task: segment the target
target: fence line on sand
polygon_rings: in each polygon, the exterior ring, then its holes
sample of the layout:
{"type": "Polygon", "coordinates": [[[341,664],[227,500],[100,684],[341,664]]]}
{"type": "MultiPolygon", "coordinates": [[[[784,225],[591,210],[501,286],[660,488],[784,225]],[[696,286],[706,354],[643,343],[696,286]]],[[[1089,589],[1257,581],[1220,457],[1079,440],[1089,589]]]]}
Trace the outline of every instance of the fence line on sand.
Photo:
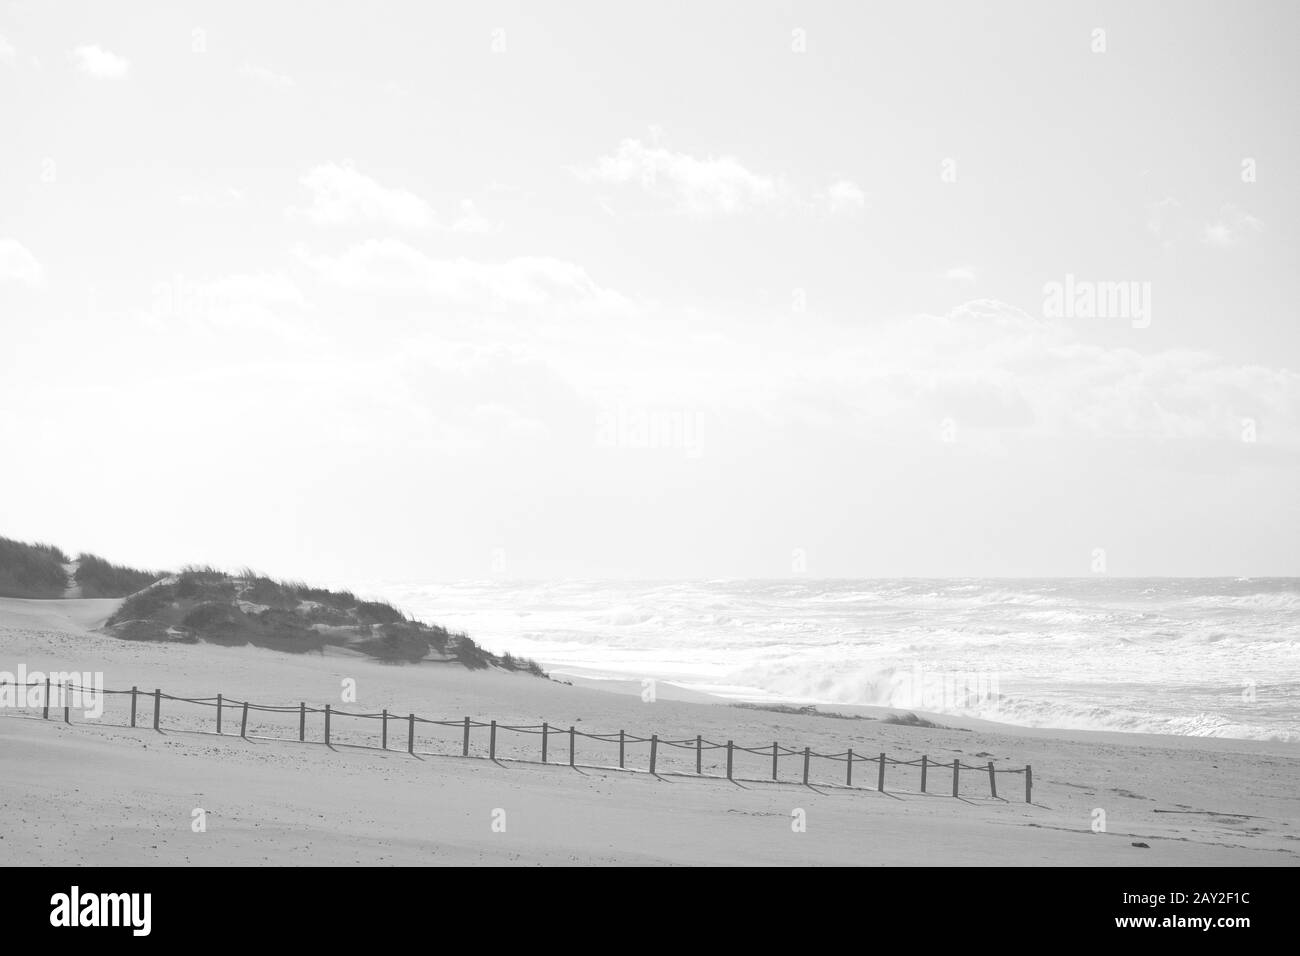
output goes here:
{"type": "MultiPolygon", "coordinates": [[[[323,744],[331,746],[331,719],[338,717],[381,720],[381,749],[388,751],[388,722],[407,723],[407,753],[415,754],[416,724],[459,728],[462,732],[461,757],[496,760],[498,731],[540,735],[541,763],[553,765],[549,757],[550,737],[568,737],[568,767],[595,767],[575,762],[577,737],[619,744],[619,770],[637,770],[626,766],[626,745],[650,743],[648,773],[656,775],[660,746],[695,751],[695,776],[713,776],[703,774],[703,754],[707,751],[726,750],[726,780],[747,779],[734,777],[734,761],[737,751],[771,758],[771,780],[777,782],[780,757],[802,757],[802,784],[809,785],[810,762],[813,757],[845,763],[845,783],[830,786],[853,788],[853,765],[875,764],[877,771],[876,790],[884,793],[886,765],[920,767],[920,792],[927,793],[929,770],[951,770],[952,797],[959,797],[961,770],[987,774],[991,798],[997,798],[997,774],[1024,775],[1025,803],[1032,803],[1032,767],[996,768],[991,760],[984,766],[966,764],[955,758],[950,764],[929,759],[928,754],[912,760],[891,759],[885,751],[873,757],[855,753],[852,747],[835,755],[785,747],[774,741],[770,746],[743,747],[731,740],[721,743],[704,739],[702,735],[678,740],[632,735],[623,730],[613,733],[586,733],[571,725],[566,730],[545,723],[534,725],[511,725],[471,719],[435,720],[410,713],[404,717],[385,709],[377,713],[344,712],[329,705],[309,708],[304,701],[296,705],[262,705],[218,695],[206,698],[186,698],[163,693],[159,687],[152,691],[87,688],[71,683],[52,685],[48,678],[43,682],[14,683],[15,687],[43,687],[42,718],[49,720],[51,691],[131,696],[130,727],[138,727],[138,697],[152,698],[152,730],[161,731],[161,704],[164,699],[216,708],[216,732],[222,736],[224,710],[237,707],[240,715],[240,737],[247,737],[249,711],[287,714],[298,713],[298,740],[306,743],[306,715],[324,714],[323,744]],[[471,754],[471,729],[489,728],[489,748],[487,757],[471,754]]],[[[70,724],[70,704],[65,696],[63,719],[70,724]]]]}

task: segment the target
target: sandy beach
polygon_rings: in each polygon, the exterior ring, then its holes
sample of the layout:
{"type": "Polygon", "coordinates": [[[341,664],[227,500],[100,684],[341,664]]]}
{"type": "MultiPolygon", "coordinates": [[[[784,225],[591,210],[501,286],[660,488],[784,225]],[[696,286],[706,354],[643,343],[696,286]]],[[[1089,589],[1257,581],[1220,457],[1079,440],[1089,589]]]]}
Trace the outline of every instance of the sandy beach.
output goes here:
{"type": "MultiPolygon", "coordinates": [[[[468,671],[457,665],[390,665],[342,651],[297,656],[260,649],[126,641],[95,632],[117,600],[2,600],[0,604],[0,670],[102,672],[106,689],[140,688],[138,727],[129,727],[129,695],[111,696],[100,720],[14,707],[0,714],[0,811],[6,863],[166,864],[593,864],[1295,865],[1300,847],[1300,746],[1262,741],[1028,729],[932,715],[937,727],[892,724],[875,708],[836,708],[838,718],[746,709],[660,684],[651,703],[640,685],[597,682],[580,686],[498,671],[468,671]],[[737,753],[733,781],[726,780],[722,749],[705,750],[698,778],[693,748],[660,747],[656,776],[647,773],[648,745],[627,745],[626,770],[617,769],[617,744],[577,737],[576,768],[568,767],[568,727],[584,732],[712,741],[862,755],[846,788],[844,761],[813,760],[805,787],[800,756],[783,756],[773,783],[770,754],[737,753]],[[239,737],[239,707],[226,704],[222,737],[215,734],[215,708],[164,700],[159,733],[151,728],[153,688],[170,695],[333,708],[354,713],[390,712],[388,751],[380,750],[380,721],[334,716],[330,748],[323,745],[322,715],[309,714],[305,744],[297,742],[297,712],[252,714],[247,739],[239,737]],[[417,725],[416,755],[406,753],[408,716],[560,728],[548,737],[550,766],[540,763],[540,735],[499,730],[497,760],[462,758],[460,726],[417,725]],[[951,762],[1001,769],[1033,768],[1033,803],[1025,803],[1022,775],[998,773],[998,798],[990,797],[987,774],[962,770],[958,800],[951,796],[951,762]],[[918,767],[888,765],[884,793],[875,789],[880,752],[896,760],[931,760],[927,793],[920,793],[918,767]],[[344,702],[340,691],[355,681],[356,700],[344,702]],[[207,826],[198,833],[192,825],[200,808],[207,826]]],[[[487,757],[489,730],[473,728],[471,754],[487,757]]]]}

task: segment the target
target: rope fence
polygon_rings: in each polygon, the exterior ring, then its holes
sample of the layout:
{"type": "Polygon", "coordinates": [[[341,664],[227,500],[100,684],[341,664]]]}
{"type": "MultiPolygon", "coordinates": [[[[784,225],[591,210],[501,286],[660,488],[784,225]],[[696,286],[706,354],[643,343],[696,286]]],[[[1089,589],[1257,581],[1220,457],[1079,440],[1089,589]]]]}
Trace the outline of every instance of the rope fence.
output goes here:
{"type": "MultiPolygon", "coordinates": [[[[70,683],[52,685],[49,680],[22,684],[0,681],[0,687],[37,688],[42,719],[49,720],[52,696],[62,696],[63,721],[71,725],[72,693],[129,698],[129,727],[136,728],[149,719],[153,730],[162,731],[162,701],[215,710],[215,733],[227,737],[229,721],[238,720],[240,738],[286,740],[308,741],[308,715],[323,716],[323,744],[390,751],[390,723],[398,733],[405,729],[405,751],[412,755],[455,755],[493,760],[532,761],[556,766],[555,747],[560,747],[560,759],[572,768],[615,769],[611,763],[591,763],[591,745],[586,745],[579,761],[579,740],[595,742],[612,758],[612,748],[617,745],[617,769],[652,774],[690,775],[753,782],[766,778],[740,775],[769,769],[771,782],[793,782],[788,774],[781,778],[781,760],[797,762],[800,783],[852,789],[871,789],[854,785],[855,767],[866,773],[875,770],[875,790],[885,792],[887,766],[918,768],[920,793],[930,793],[931,773],[951,772],[951,796],[959,798],[962,771],[986,775],[991,798],[998,799],[997,778],[1000,774],[1023,775],[1025,803],[1032,803],[1032,767],[998,768],[991,759],[984,765],[938,761],[926,755],[905,761],[881,752],[876,756],[857,753],[851,748],[837,753],[819,753],[809,747],[791,748],[776,742],[754,747],[709,740],[700,735],[679,739],[635,735],[625,731],[593,733],[546,724],[518,725],[464,718],[443,720],[383,711],[366,713],[306,705],[265,705],[223,696],[192,698],[166,694],[160,689],[107,690],[70,683]],[[813,776],[813,761],[844,764],[835,781],[813,776]],[[628,766],[629,747],[648,746],[647,769],[628,766]],[[473,731],[486,729],[486,753],[473,749],[473,731]],[[357,728],[356,721],[380,721],[378,748],[374,731],[357,728]],[[507,741],[505,734],[541,738],[525,747],[526,741],[507,741]]],[[[168,730],[211,732],[211,717],[174,709],[169,715],[168,730]]],[[[820,773],[827,763],[818,763],[820,773]]]]}

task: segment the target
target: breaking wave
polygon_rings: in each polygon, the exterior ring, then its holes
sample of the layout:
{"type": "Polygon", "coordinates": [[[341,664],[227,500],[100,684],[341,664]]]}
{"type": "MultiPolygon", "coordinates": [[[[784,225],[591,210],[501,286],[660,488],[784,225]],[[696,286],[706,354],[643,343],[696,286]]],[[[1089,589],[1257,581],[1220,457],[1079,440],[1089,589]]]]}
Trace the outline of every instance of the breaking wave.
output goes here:
{"type": "Polygon", "coordinates": [[[554,672],[615,679],[655,678],[726,696],[794,703],[882,706],[964,715],[1026,726],[1300,741],[1300,579],[1097,579],[1074,580],[733,580],[641,583],[585,581],[530,582],[482,581],[440,585],[376,583],[374,589],[406,608],[452,628],[464,629],[489,648],[534,657],[554,672]],[[951,684],[997,681],[997,696],[936,692],[945,679],[951,684]]]}

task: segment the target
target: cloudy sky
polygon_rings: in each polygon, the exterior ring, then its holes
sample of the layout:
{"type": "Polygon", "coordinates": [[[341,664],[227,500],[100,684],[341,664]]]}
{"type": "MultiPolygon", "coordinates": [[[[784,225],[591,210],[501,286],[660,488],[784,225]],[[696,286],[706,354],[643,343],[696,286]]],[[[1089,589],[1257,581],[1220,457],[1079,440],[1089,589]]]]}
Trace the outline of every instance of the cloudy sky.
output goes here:
{"type": "Polygon", "coordinates": [[[376,578],[1015,575],[1300,573],[1300,273],[1297,254],[1300,76],[1292,48],[1300,13],[1294,3],[992,4],[605,4],[281,4],[6,4],[0,16],[0,532],[159,567],[197,560],[333,581],[376,578]]]}

